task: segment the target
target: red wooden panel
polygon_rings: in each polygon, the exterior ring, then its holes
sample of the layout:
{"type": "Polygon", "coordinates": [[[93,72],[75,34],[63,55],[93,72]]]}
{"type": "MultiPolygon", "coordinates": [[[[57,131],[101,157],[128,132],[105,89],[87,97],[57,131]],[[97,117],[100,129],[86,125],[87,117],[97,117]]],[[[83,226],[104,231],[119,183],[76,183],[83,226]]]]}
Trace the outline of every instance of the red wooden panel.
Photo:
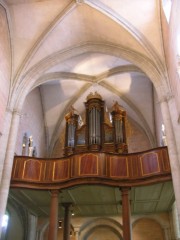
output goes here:
{"type": "Polygon", "coordinates": [[[100,153],[102,154],[99,154],[98,163],[98,175],[103,176],[107,176],[107,158],[105,154],[104,153],[100,153]]]}
{"type": "Polygon", "coordinates": [[[128,161],[126,157],[122,157],[114,156],[115,157],[110,157],[110,177],[129,177],[128,165],[128,161]]]}
{"type": "Polygon", "coordinates": [[[160,171],[158,155],[157,153],[147,153],[143,155],[140,158],[141,164],[141,168],[142,174],[143,176],[152,174],[159,173],[160,171]]]}
{"type": "Polygon", "coordinates": [[[28,180],[34,180],[39,181],[41,176],[41,169],[42,165],[41,161],[39,161],[36,159],[29,159],[24,163],[23,176],[22,178],[28,180]]]}
{"type": "Polygon", "coordinates": [[[15,158],[14,164],[13,167],[13,178],[20,179],[22,178],[23,169],[24,163],[24,159],[20,158],[15,158]]]}
{"type": "Polygon", "coordinates": [[[79,159],[76,155],[75,157],[72,157],[71,160],[71,177],[75,177],[79,175],[79,170],[78,172],[79,168],[79,159]]]}
{"type": "Polygon", "coordinates": [[[53,161],[51,160],[47,160],[49,161],[45,161],[44,165],[45,165],[44,169],[43,176],[44,181],[52,181],[53,175],[52,177],[53,169],[53,161]]]}
{"type": "Polygon", "coordinates": [[[139,164],[139,160],[138,156],[134,155],[129,156],[128,158],[130,162],[130,167],[129,169],[130,173],[130,177],[137,178],[140,176],[140,172],[139,168],[140,168],[139,164]]]}
{"type": "Polygon", "coordinates": [[[162,149],[161,152],[162,156],[162,160],[163,170],[166,171],[170,171],[170,165],[168,155],[168,153],[166,149],[162,149]]]}
{"type": "Polygon", "coordinates": [[[70,160],[68,159],[64,160],[59,160],[54,162],[53,173],[53,180],[56,181],[64,180],[69,178],[69,164],[70,160]]]}
{"type": "Polygon", "coordinates": [[[98,156],[94,154],[86,154],[81,157],[80,158],[79,167],[80,171],[79,169],[79,175],[97,175],[98,173],[98,156]]]}

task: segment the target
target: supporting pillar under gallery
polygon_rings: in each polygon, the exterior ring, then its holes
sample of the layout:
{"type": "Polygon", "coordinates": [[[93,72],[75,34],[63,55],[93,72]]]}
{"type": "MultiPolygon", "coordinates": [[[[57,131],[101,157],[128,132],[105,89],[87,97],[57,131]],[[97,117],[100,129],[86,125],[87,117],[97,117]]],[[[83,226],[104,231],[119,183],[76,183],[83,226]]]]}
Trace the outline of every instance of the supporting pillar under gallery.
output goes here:
{"type": "Polygon", "coordinates": [[[176,201],[178,213],[178,217],[180,220],[180,193],[179,189],[180,175],[180,165],[178,157],[177,144],[176,146],[175,136],[173,128],[172,121],[169,109],[168,103],[166,99],[164,99],[160,102],[161,106],[161,110],[165,127],[166,131],[166,135],[168,150],[170,160],[170,164],[171,168],[172,176],[174,190],[176,201]]]}
{"type": "Polygon", "coordinates": [[[59,191],[57,190],[52,190],[51,193],[51,197],[50,214],[49,225],[48,240],[57,240],[58,226],[58,197],[59,191]]]}
{"type": "Polygon", "coordinates": [[[75,234],[75,240],[79,240],[79,229],[74,228],[75,234]]]}
{"type": "Polygon", "coordinates": [[[126,240],[131,240],[131,214],[130,207],[129,194],[130,188],[125,187],[120,189],[121,190],[122,202],[122,214],[123,230],[123,239],[126,240]]]}
{"type": "Polygon", "coordinates": [[[64,223],[63,238],[63,240],[70,240],[70,226],[71,214],[71,210],[70,212],[72,205],[72,203],[63,203],[63,207],[65,208],[64,223]]]}

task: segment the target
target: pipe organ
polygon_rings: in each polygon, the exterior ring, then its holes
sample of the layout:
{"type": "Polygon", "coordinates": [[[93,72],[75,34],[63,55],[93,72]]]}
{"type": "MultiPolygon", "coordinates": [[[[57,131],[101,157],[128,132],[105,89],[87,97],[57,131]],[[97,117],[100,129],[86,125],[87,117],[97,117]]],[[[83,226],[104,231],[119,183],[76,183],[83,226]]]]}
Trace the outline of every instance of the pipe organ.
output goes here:
{"type": "Polygon", "coordinates": [[[112,112],[110,113],[105,110],[105,103],[97,92],[93,93],[95,94],[91,93],[87,96],[87,100],[85,103],[86,111],[86,115],[85,123],[80,126],[79,121],[80,116],[76,112],[76,111],[72,106],[71,108],[65,117],[66,123],[66,133],[65,140],[64,155],[67,156],[76,153],[91,151],[100,151],[114,153],[127,153],[128,149],[126,141],[126,112],[116,101],[112,107],[112,112]]]}

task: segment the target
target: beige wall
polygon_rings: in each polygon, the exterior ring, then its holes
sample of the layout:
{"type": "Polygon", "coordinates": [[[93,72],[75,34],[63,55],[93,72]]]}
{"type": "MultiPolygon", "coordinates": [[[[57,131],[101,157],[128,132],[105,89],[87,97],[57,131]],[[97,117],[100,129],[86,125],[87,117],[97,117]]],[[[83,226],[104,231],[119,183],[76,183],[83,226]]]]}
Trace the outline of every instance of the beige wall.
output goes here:
{"type": "Polygon", "coordinates": [[[142,219],[141,219],[136,222],[133,227],[133,236],[132,234],[133,240],[164,240],[165,238],[163,231],[159,223],[155,222],[156,221],[149,219],[144,219],[146,218],[142,219]]]}
{"type": "Polygon", "coordinates": [[[40,95],[39,88],[37,88],[28,94],[28,95],[23,106],[22,113],[20,121],[18,134],[17,138],[16,147],[15,153],[18,155],[22,155],[22,144],[24,133],[28,133],[28,136],[32,135],[33,137],[33,143],[35,147],[36,145],[38,157],[45,157],[46,150],[45,143],[45,130],[43,112],[40,95]]]}

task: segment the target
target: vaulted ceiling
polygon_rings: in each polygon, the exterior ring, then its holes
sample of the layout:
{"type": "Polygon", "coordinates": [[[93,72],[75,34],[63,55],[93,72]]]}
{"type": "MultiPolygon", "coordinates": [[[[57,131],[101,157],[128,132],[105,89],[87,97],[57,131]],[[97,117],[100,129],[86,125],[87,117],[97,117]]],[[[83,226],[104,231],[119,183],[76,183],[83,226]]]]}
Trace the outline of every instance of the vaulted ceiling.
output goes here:
{"type": "MultiPolygon", "coordinates": [[[[35,0],[2,0],[4,7],[8,10],[8,14],[12,53],[12,85],[14,89],[11,94],[17,94],[17,103],[21,101],[19,96],[25,96],[34,88],[39,87],[41,96],[49,155],[51,154],[63,128],[63,120],[68,108],[72,105],[82,114],[84,110],[84,103],[89,92],[98,91],[106,102],[106,106],[110,109],[114,101],[118,101],[126,110],[129,119],[134,121],[147,137],[152,148],[156,146],[156,139],[154,107],[154,95],[156,95],[152,82],[159,87],[155,74],[165,70],[165,62],[162,36],[161,21],[160,0],[145,1],[141,0],[110,0],[35,0]],[[150,72],[147,67],[156,70],[150,72]],[[28,90],[24,91],[26,85],[28,90]]],[[[173,196],[168,197],[167,205],[165,203],[165,195],[154,197],[160,200],[154,201],[152,193],[149,189],[149,203],[144,203],[146,196],[142,189],[137,188],[132,194],[134,203],[132,208],[134,213],[141,213],[140,202],[144,204],[142,208],[146,212],[158,211],[168,209],[173,196]]],[[[97,186],[94,196],[95,213],[100,214],[106,212],[113,215],[113,208],[117,215],[120,209],[118,190],[110,188],[105,191],[107,194],[105,198],[101,196],[102,206],[106,204],[106,209],[100,209],[96,194],[102,193],[97,186]]],[[[81,199],[76,199],[80,191],[91,191],[91,186],[86,188],[81,188],[75,193],[73,189],[66,191],[64,199],[74,198],[76,206],[81,205],[76,211],[86,212],[86,206],[81,199]]],[[[23,194],[33,202],[33,193],[23,191],[23,194]]],[[[169,184],[158,185],[159,193],[164,191],[169,184]]],[[[88,194],[86,199],[90,199],[88,194]]]]}
{"type": "Polygon", "coordinates": [[[69,107],[73,104],[76,109],[82,114],[83,108],[83,103],[90,91],[99,91],[106,103],[108,108],[112,107],[113,101],[117,100],[127,111],[128,118],[134,121],[139,128],[143,131],[150,142],[151,147],[156,147],[156,139],[154,123],[154,91],[152,85],[152,80],[155,84],[155,78],[151,79],[155,73],[146,69],[149,64],[159,72],[165,68],[163,44],[162,45],[161,14],[160,9],[161,1],[155,0],[150,1],[134,0],[121,1],[91,0],[44,0],[39,1],[31,0],[3,0],[4,6],[8,9],[8,13],[12,52],[12,78],[14,89],[11,93],[17,95],[17,103],[22,101],[20,97],[38,86],[40,87],[42,102],[44,113],[44,119],[49,155],[53,152],[54,147],[63,128],[63,117],[69,107]],[[24,90],[25,85],[28,90],[24,90]]]}

